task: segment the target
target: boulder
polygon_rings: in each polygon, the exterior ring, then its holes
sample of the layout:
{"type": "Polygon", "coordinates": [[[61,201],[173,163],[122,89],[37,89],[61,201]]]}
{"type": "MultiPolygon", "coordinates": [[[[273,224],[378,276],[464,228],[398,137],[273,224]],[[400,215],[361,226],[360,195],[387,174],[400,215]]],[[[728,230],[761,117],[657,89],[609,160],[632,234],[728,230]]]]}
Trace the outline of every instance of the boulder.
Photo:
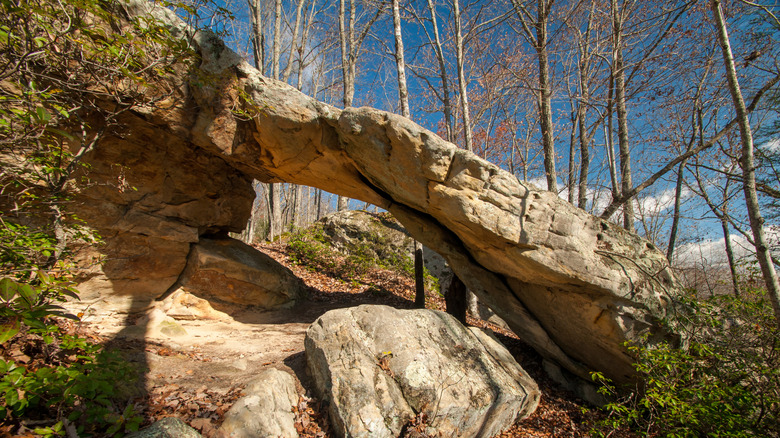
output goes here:
{"type": "MultiPolygon", "coordinates": [[[[333,247],[342,252],[349,254],[359,253],[386,264],[398,266],[394,261],[406,260],[407,265],[412,267],[413,249],[413,240],[410,234],[397,219],[388,213],[375,213],[359,210],[346,210],[328,215],[319,220],[324,236],[333,247]]],[[[443,257],[429,248],[424,247],[424,263],[429,272],[436,280],[443,291],[451,280],[452,272],[443,257]]]]}
{"type": "Polygon", "coordinates": [[[365,246],[367,251],[372,251],[374,258],[378,259],[388,254],[398,257],[410,257],[412,249],[413,240],[409,234],[397,220],[387,213],[380,214],[357,210],[347,210],[327,215],[319,221],[328,240],[336,249],[347,252],[358,246],[365,246]]]}
{"type": "Polygon", "coordinates": [[[124,438],[201,438],[201,434],[181,420],[174,417],[166,417],[139,431],[129,434],[124,438]]]}
{"type": "Polygon", "coordinates": [[[250,382],[244,390],[245,396],[238,400],[234,404],[226,414],[223,422],[217,433],[218,438],[254,438],[258,437],[297,438],[298,434],[295,425],[295,416],[293,410],[297,405],[298,397],[294,378],[289,373],[273,368],[262,371],[255,379],[250,382]]]}
{"type": "Polygon", "coordinates": [[[210,238],[202,238],[192,246],[186,267],[176,285],[185,291],[196,296],[225,303],[269,309],[292,306],[305,295],[305,284],[290,270],[269,256],[235,239],[229,238],[214,239],[210,238]]]}
{"type": "MultiPolygon", "coordinates": [[[[619,384],[632,381],[636,374],[624,342],[648,343],[677,339],[659,321],[665,317],[679,288],[665,255],[646,240],[575,207],[550,192],[541,190],[400,116],[370,108],[338,109],[305,95],[289,85],[265,77],[209,32],[192,32],[187,42],[199,56],[197,66],[166,79],[179,83],[177,104],[125,112],[120,120],[124,131],[107,133],[87,158],[93,183],[85,186],[75,212],[103,235],[107,244],[98,251],[109,260],[83,283],[91,300],[113,301],[113,307],[140,308],[174,284],[184,266],[190,245],[211,232],[241,231],[248,218],[253,196],[251,180],[304,184],[371,203],[391,212],[416,239],[443,256],[472,292],[503,319],[529,345],[573,375],[588,380],[590,371],[599,370],[619,384]],[[194,78],[208,78],[206,82],[187,86],[194,78]]],[[[171,30],[187,28],[173,13],[150,1],[126,0],[123,12],[128,18],[151,14],[167,22],[171,30]]]]}
{"type": "Polygon", "coordinates": [[[532,413],[538,404],[540,394],[536,384],[498,341],[479,329],[465,327],[450,315],[434,310],[398,310],[387,306],[363,305],[358,307],[328,311],[313,323],[307,331],[305,342],[307,365],[319,396],[328,403],[332,425],[341,436],[358,437],[397,437],[416,421],[432,436],[489,437],[496,435],[532,413]]]}

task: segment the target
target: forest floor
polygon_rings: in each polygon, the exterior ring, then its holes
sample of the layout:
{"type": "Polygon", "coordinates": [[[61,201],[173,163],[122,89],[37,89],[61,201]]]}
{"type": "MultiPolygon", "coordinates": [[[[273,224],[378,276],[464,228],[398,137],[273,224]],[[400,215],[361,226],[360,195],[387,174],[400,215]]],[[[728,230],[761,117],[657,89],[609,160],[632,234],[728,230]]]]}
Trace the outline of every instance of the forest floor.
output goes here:
{"type": "MultiPolygon", "coordinates": [[[[372,269],[359,281],[346,282],[292,263],[282,243],[261,245],[257,248],[289,268],[307,284],[310,298],[291,309],[264,311],[248,308],[216,309],[226,312],[230,316],[211,320],[176,320],[181,329],[167,334],[147,330],[143,323],[119,314],[92,322],[86,321],[80,329],[91,337],[123,352],[127,359],[146,371],[138,385],[142,393],[135,400],[135,409],[144,416],[144,426],[169,415],[179,417],[208,438],[214,437],[225,413],[242,394],[242,390],[259,370],[272,366],[291,372],[298,378],[299,401],[296,426],[302,437],[332,437],[326,410],[308,390],[311,385],[305,369],[304,342],[305,331],[314,320],[328,310],[362,304],[382,304],[400,308],[413,308],[414,281],[389,270],[372,269]]],[[[469,324],[490,329],[538,384],[542,392],[541,402],[533,415],[499,436],[504,437],[588,437],[592,427],[604,414],[560,388],[546,376],[541,367],[541,357],[512,333],[480,320],[469,318],[469,324]]],[[[428,294],[426,308],[444,310],[444,298],[428,294]]]]}

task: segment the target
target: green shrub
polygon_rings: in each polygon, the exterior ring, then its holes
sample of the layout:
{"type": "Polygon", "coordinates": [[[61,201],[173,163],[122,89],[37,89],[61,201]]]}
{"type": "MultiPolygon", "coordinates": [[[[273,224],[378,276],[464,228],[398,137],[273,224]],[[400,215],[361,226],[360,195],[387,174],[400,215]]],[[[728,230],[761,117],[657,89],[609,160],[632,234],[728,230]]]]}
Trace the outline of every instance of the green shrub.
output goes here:
{"type": "MultiPolygon", "coordinates": [[[[346,281],[363,278],[373,268],[379,268],[393,271],[410,278],[414,278],[414,263],[410,257],[401,255],[394,251],[385,239],[377,233],[366,233],[346,245],[342,252],[335,249],[330,242],[330,238],[320,224],[316,224],[307,229],[296,232],[290,235],[287,244],[293,262],[323,272],[346,281]]],[[[426,287],[438,291],[438,282],[426,268],[424,272],[426,287]]]]}
{"type": "MultiPolygon", "coordinates": [[[[0,353],[34,344],[42,349],[21,364],[9,358],[15,355],[0,356],[0,425],[37,424],[36,435],[65,435],[66,422],[76,427],[79,434],[115,436],[137,428],[141,419],[126,401],[125,383],[132,383],[134,372],[119,356],[62,329],[64,318],[76,319],[56,303],[78,295],[72,284],[73,268],[69,260],[76,248],[95,243],[100,239],[68,211],[74,181],[89,168],[81,160],[99,145],[102,136],[121,131],[121,114],[138,107],[151,108],[172,96],[174,67],[185,67],[193,60],[191,49],[175,34],[177,30],[145,18],[120,23],[116,16],[124,9],[114,0],[0,0],[0,57],[3,61],[0,95],[0,279],[0,353]]],[[[121,190],[125,180],[116,181],[121,190]]]]}
{"type": "Polygon", "coordinates": [[[689,341],[685,348],[675,348],[662,344],[651,348],[634,345],[627,346],[637,360],[635,366],[641,380],[641,386],[631,391],[615,387],[602,374],[594,373],[594,379],[602,384],[601,392],[616,400],[605,407],[608,415],[595,432],[603,437],[610,430],[628,428],[647,436],[690,437],[780,437],[780,333],[764,292],[754,291],[744,298],[721,296],[706,300],[686,299],[681,307],[686,310],[670,322],[686,329],[689,341]]]}
{"type": "Polygon", "coordinates": [[[136,378],[137,371],[124,361],[117,353],[104,350],[99,346],[77,336],[58,333],[59,349],[66,358],[60,365],[46,364],[35,369],[0,359],[0,395],[0,419],[9,422],[29,418],[41,418],[43,423],[50,419],[51,426],[37,429],[36,433],[47,435],[62,435],[63,418],[67,418],[68,422],[75,425],[78,433],[98,433],[108,436],[117,436],[137,429],[143,418],[134,411],[133,405],[125,400],[131,394],[130,389],[136,378]]]}

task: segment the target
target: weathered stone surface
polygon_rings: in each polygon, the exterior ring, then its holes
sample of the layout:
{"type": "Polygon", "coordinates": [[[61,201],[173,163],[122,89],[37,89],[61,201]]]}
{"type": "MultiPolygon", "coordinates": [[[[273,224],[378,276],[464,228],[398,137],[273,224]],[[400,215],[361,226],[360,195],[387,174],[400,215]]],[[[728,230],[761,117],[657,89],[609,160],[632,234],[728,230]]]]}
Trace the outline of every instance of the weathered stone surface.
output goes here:
{"type": "Polygon", "coordinates": [[[305,284],[288,269],[269,256],[235,239],[229,238],[215,239],[201,238],[198,243],[192,245],[186,267],[178,283],[183,290],[197,296],[234,304],[255,306],[268,309],[290,306],[305,296],[305,284]]]}
{"type": "Polygon", "coordinates": [[[130,311],[144,309],[174,283],[184,268],[191,243],[197,242],[201,234],[219,231],[240,231],[246,222],[254,195],[248,178],[226,164],[221,158],[193,150],[189,141],[150,123],[138,115],[127,114],[122,121],[129,132],[120,135],[109,135],[85,158],[91,166],[83,173],[89,182],[80,187],[73,209],[94,228],[107,243],[81,255],[86,268],[80,289],[84,307],[130,311]]]}
{"type": "Polygon", "coordinates": [[[294,378],[290,374],[283,371],[271,368],[263,371],[243,390],[247,395],[238,400],[225,415],[225,419],[217,433],[218,438],[249,438],[264,437],[295,438],[299,436],[295,427],[295,416],[292,409],[298,404],[298,397],[294,378]]]}
{"type": "Polygon", "coordinates": [[[491,437],[531,414],[539,402],[539,392],[537,386],[500,343],[477,328],[466,328],[450,315],[434,310],[399,310],[385,306],[364,306],[330,311],[313,323],[307,332],[305,343],[308,368],[321,398],[328,401],[332,423],[340,435],[354,437],[395,437],[400,435],[404,426],[417,415],[427,419],[428,433],[434,436],[491,437]]]}
{"type": "Polygon", "coordinates": [[[348,210],[334,213],[324,217],[320,221],[330,243],[337,249],[347,250],[358,245],[365,245],[369,251],[373,251],[376,257],[380,257],[383,252],[391,252],[396,255],[410,257],[412,249],[413,240],[400,223],[391,216],[356,210],[348,210]]]}
{"type": "Polygon", "coordinates": [[[200,434],[181,420],[174,417],[166,417],[139,431],[127,435],[126,438],[201,438],[200,434]]]}
{"type": "MultiPolygon", "coordinates": [[[[356,248],[362,253],[369,252],[371,257],[377,260],[402,260],[406,258],[411,265],[413,256],[413,240],[410,234],[397,219],[386,213],[374,213],[358,210],[346,210],[328,215],[320,220],[325,236],[329,243],[337,249],[347,253],[354,253],[356,248]]],[[[452,272],[443,257],[429,248],[423,247],[424,266],[436,280],[443,291],[451,280],[452,272]]]]}
{"type": "MultiPolygon", "coordinates": [[[[126,115],[127,133],[108,137],[91,156],[94,180],[102,182],[84,189],[88,213],[80,215],[103,232],[109,243],[103,253],[119,252],[92,280],[99,298],[111,292],[131,297],[136,306],[171,286],[184,265],[186,247],[207,231],[239,230],[246,221],[252,196],[250,178],[271,182],[283,181],[309,185],[372,203],[392,212],[417,240],[441,254],[475,294],[511,326],[513,330],[548,359],[586,380],[591,370],[600,370],[620,384],[633,377],[632,359],[623,345],[626,340],[642,342],[642,336],[649,333],[651,342],[667,335],[658,323],[678,286],[663,254],[646,241],[561,200],[553,193],[542,191],[466,151],[461,150],[405,118],[369,108],[338,109],[304,95],[288,85],[264,77],[209,33],[198,33],[189,41],[202,58],[199,66],[213,82],[187,87],[182,83],[180,104],[126,115]],[[242,107],[257,114],[250,122],[236,119],[234,109],[242,107]],[[137,239],[138,244],[128,247],[111,243],[113,239],[137,239]],[[107,185],[107,181],[139,188],[121,191],[107,185]]],[[[132,0],[127,10],[135,15],[158,7],[150,3],[132,0]]],[[[182,82],[195,75],[182,75],[182,82]]],[[[184,25],[171,22],[178,30],[184,25]]]]}

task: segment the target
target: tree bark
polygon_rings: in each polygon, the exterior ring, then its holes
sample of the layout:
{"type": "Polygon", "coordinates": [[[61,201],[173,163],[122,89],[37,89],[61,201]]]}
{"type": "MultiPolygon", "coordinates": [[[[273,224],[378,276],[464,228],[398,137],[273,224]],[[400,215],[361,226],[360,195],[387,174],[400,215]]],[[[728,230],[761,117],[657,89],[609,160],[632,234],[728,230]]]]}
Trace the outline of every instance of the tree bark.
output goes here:
{"type": "Polygon", "coordinates": [[[544,164],[548,190],[556,193],[558,192],[554,140],[554,127],[552,119],[551,98],[552,93],[549,72],[549,65],[547,45],[547,25],[549,14],[549,7],[552,2],[547,0],[539,0],[537,9],[536,34],[538,60],[541,113],[540,123],[541,127],[544,153],[544,164]]]}
{"type": "Polygon", "coordinates": [[[456,34],[456,66],[458,78],[462,120],[464,127],[464,131],[465,149],[473,153],[473,146],[467,89],[464,70],[464,66],[463,41],[460,16],[459,1],[453,0],[453,6],[456,34]]]}
{"type": "Polygon", "coordinates": [[[264,58],[265,54],[264,47],[263,22],[262,11],[262,0],[249,0],[251,25],[253,34],[252,39],[253,54],[256,68],[262,73],[264,73],[264,58]]]}
{"type": "Polygon", "coordinates": [[[450,98],[449,85],[446,70],[446,64],[444,59],[443,50],[438,27],[435,8],[432,0],[428,0],[428,7],[431,14],[431,18],[435,41],[435,49],[437,60],[439,64],[441,83],[442,81],[442,96],[443,110],[445,118],[445,131],[447,141],[454,142],[452,114],[452,106],[450,98]]]}
{"type": "Polygon", "coordinates": [[[595,6],[595,2],[593,2],[589,16],[584,40],[580,40],[578,45],[579,53],[579,61],[578,65],[580,92],[580,101],[578,109],[580,152],[580,167],[578,197],[577,204],[579,208],[586,209],[587,203],[587,189],[589,172],[590,156],[589,152],[591,136],[588,135],[586,123],[587,117],[587,112],[590,99],[589,78],[588,76],[590,68],[590,38],[593,13],[595,6]]]}
{"type": "Polygon", "coordinates": [[[554,0],[537,0],[536,17],[532,18],[531,14],[520,0],[512,0],[513,7],[520,21],[527,40],[532,44],[537,53],[538,63],[538,72],[539,88],[537,97],[540,111],[540,126],[543,148],[545,173],[547,184],[547,190],[558,193],[554,137],[554,125],[552,119],[551,97],[552,93],[552,88],[549,71],[548,36],[547,28],[551,6],[554,0]],[[533,33],[531,27],[535,28],[533,33]]]}
{"type": "Polygon", "coordinates": [[[764,222],[760,209],[756,188],[753,138],[748,116],[748,112],[741,91],[737,75],[726,24],[721,7],[721,0],[711,0],[711,7],[722,53],[730,92],[737,117],[742,147],[740,162],[743,174],[743,188],[748,215],[755,246],[757,259],[760,266],[766,287],[778,324],[780,324],[780,284],[772,262],[763,228],[764,222]]]}
{"type": "MultiPolygon", "coordinates": [[[[621,194],[629,193],[633,186],[631,172],[631,158],[628,131],[626,101],[625,69],[623,58],[623,37],[622,32],[623,19],[621,11],[618,9],[617,0],[611,0],[611,5],[613,44],[612,74],[614,78],[616,113],[618,120],[618,139],[620,164],[621,194]]],[[[630,231],[634,232],[634,212],[632,199],[628,199],[623,205],[623,227],[630,231]]]]}
{"type": "Polygon", "coordinates": [[[274,39],[272,47],[272,78],[279,80],[280,68],[281,44],[281,30],[282,8],[282,0],[275,0],[274,30],[274,39]]]}
{"type": "Polygon", "coordinates": [[[296,14],[295,23],[288,53],[287,63],[281,77],[284,82],[288,82],[291,74],[292,73],[294,54],[298,46],[298,39],[300,31],[302,19],[302,10],[305,0],[298,0],[298,3],[296,7],[296,14]]]}
{"type": "Polygon", "coordinates": [[[568,166],[567,187],[567,199],[570,204],[575,205],[575,196],[574,192],[576,175],[575,174],[575,163],[577,132],[579,121],[578,117],[579,111],[572,111],[572,117],[571,119],[572,123],[570,131],[569,160],[568,166]]]}

